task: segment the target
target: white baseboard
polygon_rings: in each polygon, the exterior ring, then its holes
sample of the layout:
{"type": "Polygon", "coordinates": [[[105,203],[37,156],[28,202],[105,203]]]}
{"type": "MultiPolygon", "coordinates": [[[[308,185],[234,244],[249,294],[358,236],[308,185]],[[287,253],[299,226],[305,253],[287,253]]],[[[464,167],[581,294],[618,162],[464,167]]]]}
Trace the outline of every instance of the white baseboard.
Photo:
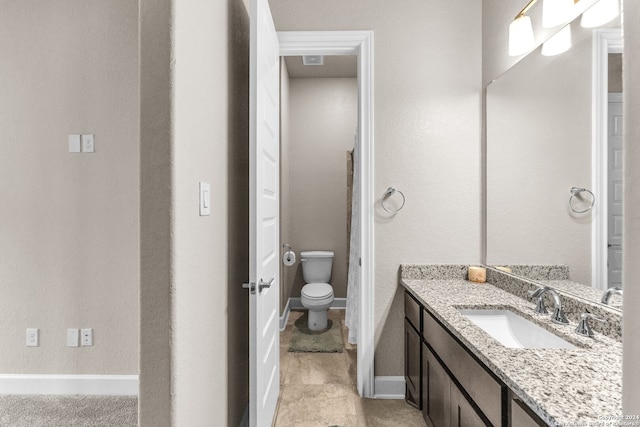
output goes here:
{"type": "Polygon", "coordinates": [[[374,398],[379,399],[398,399],[400,400],[405,399],[405,380],[404,376],[374,376],[374,398]]]}
{"type": "MultiPolygon", "coordinates": [[[[285,329],[289,315],[291,310],[303,310],[306,308],[302,305],[300,297],[292,297],[288,299],[282,315],[280,317],[279,324],[281,333],[285,329]]],[[[346,309],[346,298],[335,298],[330,308],[331,309],[346,309]]]]}
{"type": "Polygon", "coordinates": [[[331,309],[346,309],[346,298],[335,298],[330,308],[331,309]]]}
{"type": "Polygon", "coordinates": [[[289,299],[284,309],[282,316],[280,316],[279,322],[280,332],[284,331],[287,323],[290,312],[291,307],[290,306],[291,300],[289,299]]]}
{"type": "Polygon", "coordinates": [[[48,395],[138,395],[139,384],[138,375],[64,375],[0,374],[0,394],[23,394],[48,395]]]}
{"type": "MultiPolygon", "coordinates": [[[[288,305],[291,311],[292,310],[304,309],[306,308],[302,305],[300,297],[291,297],[288,301],[288,305]]],[[[331,309],[346,309],[346,298],[335,298],[330,308],[331,309]]]]}

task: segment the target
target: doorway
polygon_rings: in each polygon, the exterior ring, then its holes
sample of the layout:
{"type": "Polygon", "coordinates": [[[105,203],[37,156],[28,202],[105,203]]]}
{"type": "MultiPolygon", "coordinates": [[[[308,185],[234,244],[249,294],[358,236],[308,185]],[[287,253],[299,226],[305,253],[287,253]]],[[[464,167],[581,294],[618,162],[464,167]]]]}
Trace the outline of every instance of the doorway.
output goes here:
{"type": "Polygon", "coordinates": [[[278,32],[281,57],[298,56],[336,56],[353,55],[357,56],[358,116],[358,134],[360,185],[359,197],[362,208],[359,215],[361,232],[359,242],[360,264],[360,287],[357,349],[357,392],[363,397],[373,397],[373,365],[374,343],[373,318],[374,264],[373,227],[373,54],[373,33],[369,31],[320,31],[318,32],[278,32]]]}
{"type": "Polygon", "coordinates": [[[357,56],[323,56],[315,55],[311,57],[293,56],[281,57],[280,68],[280,235],[284,253],[290,248],[300,257],[280,264],[281,292],[280,310],[281,352],[280,356],[281,388],[281,406],[299,394],[296,386],[315,382],[314,376],[299,369],[287,369],[292,365],[317,366],[316,375],[341,384],[356,384],[357,337],[359,273],[357,245],[360,204],[357,197],[353,197],[352,184],[357,127],[357,56]],[[308,312],[302,302],[302,293],[307,281],[303,273],[309,262],[306,251],[329,251],[332,255],[327,280],[333,295],[329,310],[324,314],[328,320],[327,330],[315,338],[316,352],[296,352],[298,339],[290,339],[293,330],[298,338],[305,328],[303,320],[308,320],[308,312]],[[341,331],[343,336],[341,350],[334,340],[341,331]],[[328,377],[323,372],[321,359],[332,374],[328,377]],[[351,237],[355,243],[350,254],[351,237]],[[355,232],[350,234],[352,224],[355,232]]]}
{"type": "MultiPolygon", "coordinates": [[[[610,78],[609,63],[610,54],[621,54],[623,49],[622,29],[598,29],[593,31],[593,152],[592,156],[593,186],[597,198],[592,218],[592,287],[604,291],[611,286],[621,286],[622,268],[622,239],[612,241],[610,237],[615,237],[615,228],[622,229],[622,200],[616,201],[616,191],[621,194],[622,183],[620,179],[616,184],[609,176],[612,163],[615,163],[615,150],[610,153],[610,140],[616,138],[610,131],[619,133],[618,138],[622,141],[621,115],[616,115],[618,122],[618,130],[616,130],[609,109],[610,78]],[[609,269],[610,265],[612,268],[612,278],[609,269]],[[621,277],[618,284],[616,277],[621,277]]],[[[618,169],[615,173],[622,176],[622,153],[619,149],[618,169]]]]}
{"type": "MultiPolygon", "coordinates": [[[[351,319],[354,312],[354,294],[347,298],[347,282],[355,283],[356,274],[349,274],[349,233],[351,207],[349,178],[352,174],[349,168],[357,130],[357,56],[313,56],[310,64],[307,57],[295,56],[281,57],[280,70],[280,235],[283,251],[292,250],[301,258],[304,251],[329,251],[333,253],[330,283],[334,294],[333,308],[346,308],[351,319]]],[[[303,262],[294,258],[289,265],[281,264],[280,330],[284,327],[289,310],[301,308],[300,295],[305,282],[302,273],[303,262]]],[[[359,211],[359,199],[353,198],[357,204],[354,211],[359,211]]],[[[357,330],[357,323],[350,331],[352,336],[357,330]]]]}

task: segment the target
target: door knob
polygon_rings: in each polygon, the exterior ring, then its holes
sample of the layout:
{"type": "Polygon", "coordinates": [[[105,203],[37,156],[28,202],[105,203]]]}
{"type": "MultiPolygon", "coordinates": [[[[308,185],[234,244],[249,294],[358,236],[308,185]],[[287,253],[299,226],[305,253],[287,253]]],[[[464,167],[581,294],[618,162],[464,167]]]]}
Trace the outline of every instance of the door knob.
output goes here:
{"type": "Polygon", "coordinates": [[[258,286],[259,288],[259,292],[263,292],[261,291],[265,288],[270,288],[275,279],[275,277],[274,277],[268,282],[264,282],[261,278],[258,286]]]}

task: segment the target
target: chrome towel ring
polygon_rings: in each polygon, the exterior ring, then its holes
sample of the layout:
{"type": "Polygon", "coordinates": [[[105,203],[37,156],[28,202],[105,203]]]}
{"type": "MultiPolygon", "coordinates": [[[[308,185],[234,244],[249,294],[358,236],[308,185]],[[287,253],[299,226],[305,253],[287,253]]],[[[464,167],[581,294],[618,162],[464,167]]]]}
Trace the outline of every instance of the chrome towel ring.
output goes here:
{"type": "Polygon", "coordinates": [[[593,208],[595,201],[595,196],[590,190],[583,188],[576,187],[572,187],[570,191],[571,194],[569,200],[569,206],[571,210],[575,213],[585,213],[589,211],[593,208]],[[581,210],[576,210],[573,205],[573,199],[581,196],[579,195],[584,192],[589,193],[591,197],[591,202],[589,206],[585,209],[581,210]]]}
{"type": "Polygon", "coordinates": [[[384,210],[389,213],[396,213],[400,211],[404,207],[406,199],[402,191],[396,189],[390,186],[383,195],[381,201],[381,205],[384,210]],[[394,193],[398,193],[402,199],[400,206],[396,209],[390,209],[385,206],[385,201],[391,197],[394,193]]]}

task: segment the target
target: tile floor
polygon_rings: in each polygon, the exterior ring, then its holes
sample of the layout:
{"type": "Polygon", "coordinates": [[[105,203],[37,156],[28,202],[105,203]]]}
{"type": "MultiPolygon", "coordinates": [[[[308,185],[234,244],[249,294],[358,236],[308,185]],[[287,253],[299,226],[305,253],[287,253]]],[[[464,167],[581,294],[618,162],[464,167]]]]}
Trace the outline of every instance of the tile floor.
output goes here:
{"type": "Polygon", "coordinates": [[[281,375],[280,394],[274,427],[287,427],[291,426],[318,427],[338,426],[353,427],[384,427],[388,426],[409,427],[426,427],[420,412],[401,400],[366,399],[359,397],[356,387],[356,347],[347,343],[348,332],[344,324],[344,310],[329,310],[329,319],[341,324],[345,350],[341,353],[294,353],[288,351],[293,324],[305,312],[301,311],[291,311],[285,331],[281,332],[280,349],[280,365],[281,375]]]}

